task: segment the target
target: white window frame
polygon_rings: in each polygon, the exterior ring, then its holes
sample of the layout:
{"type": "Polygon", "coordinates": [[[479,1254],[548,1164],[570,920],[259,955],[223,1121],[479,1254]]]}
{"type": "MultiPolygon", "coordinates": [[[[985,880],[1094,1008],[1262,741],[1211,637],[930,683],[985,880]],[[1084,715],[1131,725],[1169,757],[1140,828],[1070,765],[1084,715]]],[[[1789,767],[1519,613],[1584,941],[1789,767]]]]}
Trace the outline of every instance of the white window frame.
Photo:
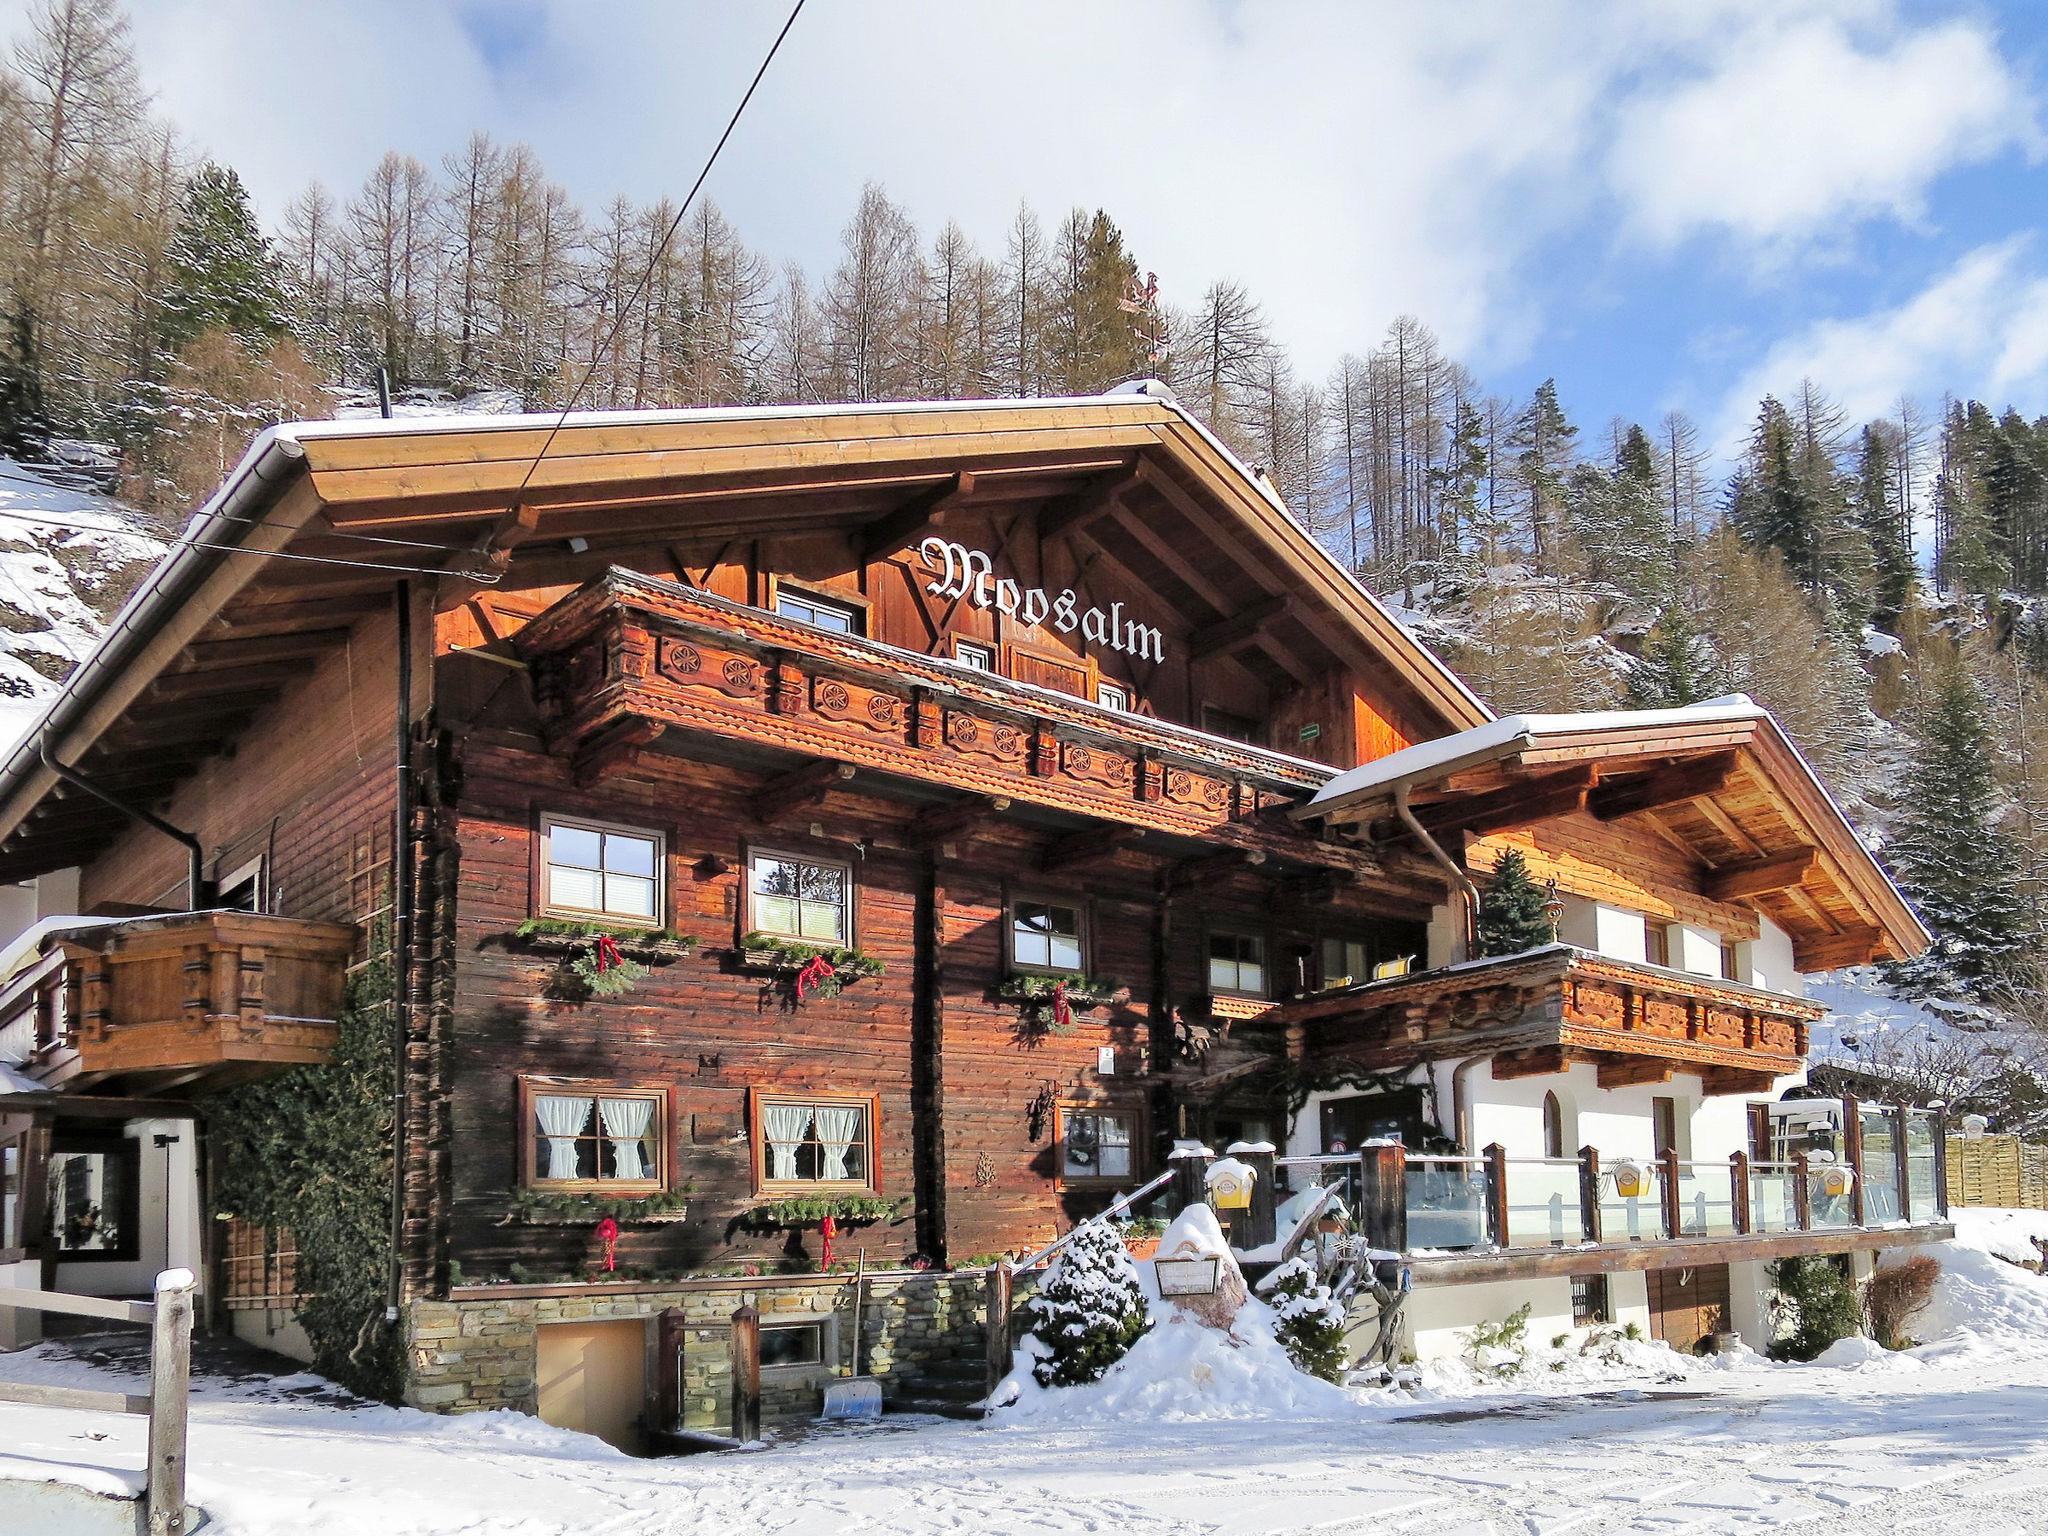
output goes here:
{"type": "Polygon", "coordinates": [[[990,675],[1000,675],[999,654],[995,646],[981,642],[955,638],[953,644],[955,661],[970,669],[990,675]],[[969,660],[970,654],[980,660],[969,660]]]}
{"type": "Polygon", "coordinates": [[[1123,684],[1105,680],[1097,682],[1097,703],[1101,706],[1123,712],[1129,712],[1131,708],[1131,691],[1123,684]]]}
{"type": "Polygon", "coordinates": [[[814,595],[806,589],[778,583],[773,596],[774,612],[779,617],[820,628],[829,633],[842,633],[856,637],[865,637],[866,613],[854,604],[814,595]],[[822,612],[843,616],[849,626],[843,631],[817,624],[815,615],[822,612]],[[783,608],[786,601],[810,610],[808,615],[790,613],[783,608]]]}
{"type": "MultiPolygon", "coordinates": [[[[1143,1132],[1141,1118],[1136,1109],[1119,1105],[1067,1103],[1059,1106],[1059,1181],[1063,1186],[1075,1183],[1132,1182],[1138,1177],[1140,1142],[1143,1132]],[[1127,1139],[1122,1143],[1128,1164],[1122,1173],[1101,1172],[1099,1161],[1096,1171],[1075,1171],[1070,1162],[1074,1122],[1083,1118],[1121,1122],[1127,1139]]],[[[1103,1144],[1098,1136],[1095,1146],[1099,1149],[1103,1144]]]]}
{"type": "MultiPolygon", "coordinates": [[[[1205,942],[1205,979],[1212,993],[1219,995],[1261,999],[1269,996],[1272,977],[1270,947],[1266,935],[1248,930],[1217,927],[1208,931],[1205,942]],[[1261,984],[1257,988],[1242,986],[1220,987],[1215,984],[1213,968],[1218,961],[1211,948],[1216,939],[1228,939],[1240,945],[1247,940],[1257,946],[1258,957],[1255,963],[1260,973],[1261,984]]],[[[1231,961],[1241,981],[1246,963],[1241,954],[1231,961]]]]}
{"type": "Polygon", "coordinates": [[[248,910],[256,914],[267,914],[269,893],[265,857],[259,854],[240,865],[225,875],[216,879],[214,886],[217,898],[247,881],[252,884],[254,902],[248,910]]]}
{"type": "MultiPolygon", "coordinates": [[[[856,916],[855,886],[851,864],[845,861],[763,846],[749,848],[746,856],[743,895],[745,910],[745,930],[822,948],[851,948],[855,946],[856,916]],[[842,881],[842,935],[835,940],[822,939],[767,926],[761,921],[756,903],[755,876],[757,862],[762,860],[838,870],[842,881]]],[[[804,897],[791,897],[798,905],[798,927],[802,927],[801,914],[804,897]]]]}
{"type": "MultiPolygon", "coordinates": [[[[647,828],[606,822],[580,816],[542,813],[538,910],[547,915],[596,920],[628,927],[661,928],[666,907],[666,839],[661,832],[647,828]],[[653,844],[652,914],[621,912],[606,907],[584,908],[552,902],[553,839],[557,826],[597,834],[600,838],[600,866],[598,870],[600,903],[604,900],[603,840],[607,837],[629,838],[653,844]]],[[[582,869],[586,866],[565,864],[563,868],[582,869]]],[[[645,877],[623,876],[637,881],[645,877]]]]}
{"type": "MultiPolygon", "coordinates": [[[[1020,972],[1058,976],[1081,976],[1087,973],[1089,946],[1089,918],[1085,905],[1078,899],[1015,893],[1009,898],[1005,910],[1006,954],[1013,969],[1020,972]],[[1071,911],[1075,919],[1073,938],[1079,957],[1076,966],[1067,967],[1054,964],[1050,961],[1026,961],[1018,953],[1018,910],[1023,904],[1071,911]]],[[[1052,940],[1048,938],[1047,951],[1050,957],[1052,940]]]]}

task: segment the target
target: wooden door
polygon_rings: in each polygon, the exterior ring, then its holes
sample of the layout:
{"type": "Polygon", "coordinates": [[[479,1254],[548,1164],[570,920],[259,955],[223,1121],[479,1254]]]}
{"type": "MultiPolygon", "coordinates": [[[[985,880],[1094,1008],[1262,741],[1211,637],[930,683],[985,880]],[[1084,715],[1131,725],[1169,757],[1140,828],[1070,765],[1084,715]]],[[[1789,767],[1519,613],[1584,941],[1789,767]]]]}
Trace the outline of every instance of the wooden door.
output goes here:
{"type": "Polygon", "coordinates": [[[1728,1329],[1729,1273],[1726,1264],[1650,1269],[1647,1274],[1652,1335],[1682,1353],[1693,1353],[1703,1338],[1728,1329]]]}
{"type": "Polygon", "coordinates": [[[645,1325],[640,1321],[546,1324],[538,1329],[538,1417],[551,1425],[590,1433],[624,1450],[638,1451],[645,1380],[645,1325]]]}

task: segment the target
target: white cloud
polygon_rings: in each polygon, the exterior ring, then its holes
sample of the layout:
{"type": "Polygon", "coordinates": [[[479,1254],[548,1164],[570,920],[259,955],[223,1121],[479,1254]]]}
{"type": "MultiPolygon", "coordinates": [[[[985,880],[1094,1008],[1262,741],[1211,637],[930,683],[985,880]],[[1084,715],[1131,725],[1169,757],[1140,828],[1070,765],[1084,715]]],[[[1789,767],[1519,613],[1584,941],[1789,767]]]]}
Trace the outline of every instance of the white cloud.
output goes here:
{"type": "Polygon", "coordinates": [[[1621,111],[1605,170],[1637,234],[1662,245],[1711,229],[1763,243],[1825,235],[1872,214],[1915,220],[1933,181],[1945,171],[2013,148],[2038,146],[2033,104],[1986,27],[1960,20],[1909,31],[1887,15],[1881,25],[1852,28],[1839,18],[1761,16],[1725,28],[1699,72],[1687,70],[1674,85],[1649,84],[1621,111]]]}
{"type": "Polygon", "coordinates": [[[1983,398],[1997,410],[2010,402],[2030,416],[2048,409],[2048,271],[2032,238],[2017,237],[1974,249],[1911,296],[1894,305],[1859,316],[1820,322],[1781,342],[1727,391],[1713,420],[1715,442],[1730,453],[1739,445],[1760,399],[1769,392],[1784,398],[1804,379],[1813,379],[1840,401],[1853,422],[1890,414],[1902,396],[1938,397],[1944,390],[1983,398]]]}

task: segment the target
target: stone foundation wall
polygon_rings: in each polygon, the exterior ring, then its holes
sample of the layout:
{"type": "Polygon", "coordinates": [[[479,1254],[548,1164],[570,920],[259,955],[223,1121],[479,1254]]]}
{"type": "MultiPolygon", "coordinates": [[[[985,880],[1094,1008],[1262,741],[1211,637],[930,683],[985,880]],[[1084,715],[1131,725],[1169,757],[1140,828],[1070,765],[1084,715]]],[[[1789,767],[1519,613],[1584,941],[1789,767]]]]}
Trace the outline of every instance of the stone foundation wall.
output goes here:
{"type": "MultiPolygon", "coordinates": [[[[683,1312],[682,1378],[685,1427],[721,1432],[729,1426],[732,1376],[728,1322],[735,1310],[750,1302],[758,1310],[764,1332],[782,1324],[817,1323],[823,1338],[819,1362],[762,1369],[762,1422],[800,1422],[816,1416],[826,1384],[854,1373],[853,1284],[849,1276],[834,1275],[704,1281],[634,1290],[596,1289],[578,1294],[475,1296],[412,1303],[406,1320],[406,1403],[431,1411],[458,1412],[497,1408],[536,1412],[539,1329],[554,1323],[636,1319],[647,1324],[651,1370],[659,1317],[672,1308],[683,1312]]],[[[985,1353],[983,1282],[979,1271],[959,1274],[892,1273],[868,1277],[862,1333],[865,1373],[881,1380],[888,1398],[915,1392],[928,1369],[953,1360],[981,1360],[985,1353]]]]}

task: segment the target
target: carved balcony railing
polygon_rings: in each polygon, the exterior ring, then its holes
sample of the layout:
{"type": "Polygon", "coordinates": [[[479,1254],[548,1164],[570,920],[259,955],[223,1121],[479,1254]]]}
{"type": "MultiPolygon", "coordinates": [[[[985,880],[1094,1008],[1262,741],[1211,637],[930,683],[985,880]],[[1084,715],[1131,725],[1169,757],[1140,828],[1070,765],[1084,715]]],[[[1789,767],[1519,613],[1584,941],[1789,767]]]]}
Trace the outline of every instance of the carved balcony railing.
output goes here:
{"type": "Polygon", "coordinates": [[[958,807],[1033,805],[1149,833],[1195,838],[1258,860],[1269,856],[1379,879],[1438,885],[1418,857],[1389,859],[1360,844],[1305,831],[1283,814],[1331,777],[1327,767],[865,639],[832,633],[709,594],[617,570],[561,602],[520,632],[517,647],[534,668],[537,696],[552,744],[573,756],[580,779],[596,780],[671,732],[811,759],[820,778],[790,781],[789,794],[814,797],[853,778],[901,778],[962,792],[958,807]]]}
{"type": "Polygon", "coordinates": [[[48,1088],[158,1092],[203,1080],[214,1086],[256,1077],[288,1066],[324,1062],[334,1050],[354,932],[347,925],[222,911],[151,917],[63,931],[46,939],[42,953],[0,990],[0,1035],[27,1048],[19,1069],[48,1088]]]}
{"type": "Polygon", "coordinates": [[[1763,1091],[1803,1065],[1810,1025],[1827,1011],[1819,1004],[1743,984],[1615,959],[1559,944],[1527,952],[1314,995],[1281,1005],[1261,1017],[1258,1027],[1301,1031],[1293,1048],[1318,1065],[1350,1065],[1380,1072],[1443,1056],[1491,1053],[1495,1079],[1553,1073],[1578,1060],[1595,1063],[1603,1088],[1668,1079],[1674,1071],[1699,1072],[1708,1093],[1763,1091]]]}

